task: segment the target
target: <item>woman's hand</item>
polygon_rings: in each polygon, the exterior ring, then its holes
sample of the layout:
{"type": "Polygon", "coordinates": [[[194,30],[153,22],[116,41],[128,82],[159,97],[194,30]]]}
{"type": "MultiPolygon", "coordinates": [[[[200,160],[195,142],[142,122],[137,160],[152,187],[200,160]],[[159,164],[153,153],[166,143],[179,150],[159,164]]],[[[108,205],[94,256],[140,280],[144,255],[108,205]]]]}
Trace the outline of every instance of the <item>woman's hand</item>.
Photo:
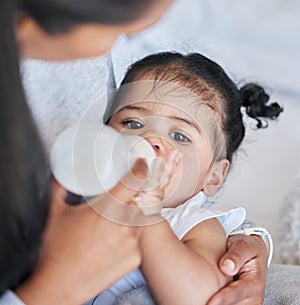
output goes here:
{"type": "Polygon", "coordinates": [[[256,236],[237,235],[229,238],[228,245],[228,252],[220,259],[219,266],[223,273],[229,276],[234,276],[238,279],[232,282],[227,286],[222,289],[211,298],[207,305],[262,305],[264,301],[264,295],[267,272],[267,264],[268,256],[265,244],[260,237],[256,236]]]}
{"type": "MultiPolygon", "coordinates": [[[[58,184],[54,182],[52,204],[47,227],[44,236],[39,265],[28,280],[16,290],[17,295],[28,305],[42,304],[46,305],[83,304],[98,293],[112,285],[116,280],[138,267],[141,261],[141,256],[138,244],[139,232],[137,228],[109,221],[94,211],[95,207],[100,207],[101,212],[106,212],[110,215],[118,209],[121,200],[126,203],[142,189],[147,173],[147,167],[144,161],[139,160],[130,173],[115,187],[106,194],[92,201],[93,209],[87,204],[76,206],[69,206],[64,203],[66,192],[58,184]],[[129,189],[127,185],[135,185],[135,190],[129,189]]],[[[135,208],[129,215],[117,216],[129,222],[138,222],[142,213],[135,208]]]]}

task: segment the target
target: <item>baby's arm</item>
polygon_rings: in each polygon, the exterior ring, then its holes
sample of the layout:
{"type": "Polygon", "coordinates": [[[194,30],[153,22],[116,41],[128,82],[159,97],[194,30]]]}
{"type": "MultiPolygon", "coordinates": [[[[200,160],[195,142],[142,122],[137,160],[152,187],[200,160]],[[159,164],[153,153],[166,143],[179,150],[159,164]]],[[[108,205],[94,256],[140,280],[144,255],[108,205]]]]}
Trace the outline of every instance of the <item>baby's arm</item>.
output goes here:
{"type": "Polygon", "coordinates": [[[220,223],[215,219],[211,219],[200,223],[187,233],[180,242],[175,235],[167,222],[163,221],[147,227],[144,230],[141,238],[142,258],[142,270],[156,300],[159,305],[206,304],[210,297],[221,288],[227,284],[233,278],[226,277],[219,271],[218,264],[219,260],[226,251],[226,235],[220,223]]]}

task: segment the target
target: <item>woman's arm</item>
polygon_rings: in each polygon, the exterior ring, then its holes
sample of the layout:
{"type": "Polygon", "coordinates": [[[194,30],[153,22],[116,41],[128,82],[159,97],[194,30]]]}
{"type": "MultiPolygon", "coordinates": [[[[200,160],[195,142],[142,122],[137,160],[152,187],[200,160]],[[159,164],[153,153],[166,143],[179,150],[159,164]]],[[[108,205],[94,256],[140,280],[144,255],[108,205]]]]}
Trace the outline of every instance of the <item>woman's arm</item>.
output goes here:
{"type": "Polygon", "coordinates": [[[141,238],[142,260],[142,270],[156,300],[159,305],[206,304],[210,297],[221,288],[227,284],[233,278],[224,276],[219,270],[218,265],[219,260],[226,250],[226,238],[225,233],[220,223],[215,219],[211,219],[197,225],[185,235],[182,241],[177,238],[166,221],[161,222],[144,228],[141,238]]]}

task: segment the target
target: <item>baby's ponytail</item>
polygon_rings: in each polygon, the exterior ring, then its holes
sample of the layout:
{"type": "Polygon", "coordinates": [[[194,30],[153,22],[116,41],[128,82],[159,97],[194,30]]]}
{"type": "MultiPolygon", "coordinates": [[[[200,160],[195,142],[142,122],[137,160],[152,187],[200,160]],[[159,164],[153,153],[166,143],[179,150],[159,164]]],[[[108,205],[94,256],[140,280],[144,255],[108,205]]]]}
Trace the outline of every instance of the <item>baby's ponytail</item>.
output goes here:
{"type": "Polygon", "coordinates": [[[265,128],[269,125],[265,119],[264,124],[260,118],[276,119],[283,110],[283,109],[277,102],[267,105],[269,100],[269,96],[262,87],[254,83],[250,83],[240,88],[242,107],[245,107],[247,115],[253,118],[257,121],[257,128],[265,128]]]}

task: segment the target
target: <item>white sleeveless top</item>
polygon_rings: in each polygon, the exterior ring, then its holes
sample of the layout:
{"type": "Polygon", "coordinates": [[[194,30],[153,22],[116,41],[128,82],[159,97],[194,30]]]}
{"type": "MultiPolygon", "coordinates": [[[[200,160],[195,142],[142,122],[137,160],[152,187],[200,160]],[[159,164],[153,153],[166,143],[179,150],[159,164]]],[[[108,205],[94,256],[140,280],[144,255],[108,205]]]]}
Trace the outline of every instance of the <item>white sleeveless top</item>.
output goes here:
{"type": "Polygon", "coordinates": [[[223,227],[227,236],[244,222],[246,215],[245,209],[241,207],[234,207],[218,203],[210,202],[203,192],[199,192],[186,202],[175,208],[166,208],[162,209],[161,215],[168,221],[176,236],[180,239],[195,226],[205,220],[213,218],[217,218],[223,227]]]}

